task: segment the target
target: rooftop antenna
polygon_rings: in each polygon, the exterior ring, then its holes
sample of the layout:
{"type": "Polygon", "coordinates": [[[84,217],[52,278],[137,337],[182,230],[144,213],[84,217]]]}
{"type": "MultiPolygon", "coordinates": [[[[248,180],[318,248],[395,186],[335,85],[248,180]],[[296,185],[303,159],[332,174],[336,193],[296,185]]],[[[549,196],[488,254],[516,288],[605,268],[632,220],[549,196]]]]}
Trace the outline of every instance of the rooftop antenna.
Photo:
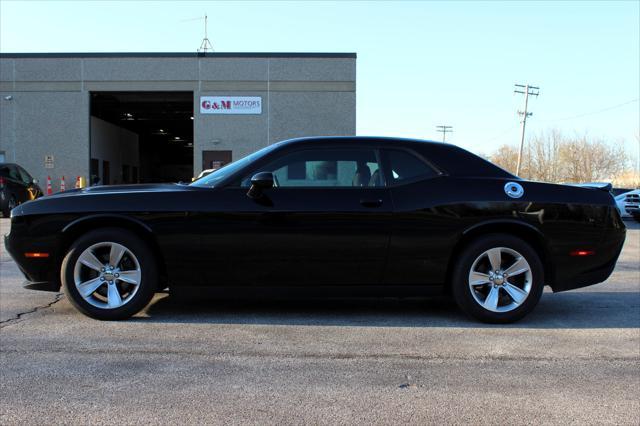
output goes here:
{"type": "Polygon", "coordinates": [[[204,38],[203,38],[199,48],[198,47],[197,52],[201,53],[205,53],[209,51],[213,52],[214,50],[210,41],[208,38],[208,17],[205,12],[204,18],[202,16],[195,18],[182,20],[182,22],[187,22],[199,20],[204,20],[204,38]]]}
{"type": "Polygon", "coordinates": [[[208,38],[208,33],[207,29],[208,23],[208,18],[206,14],[205,13],[204,20],[204,37],[198,50],[198,52],[202,52],[205,53],[209,51],[213,52],[213,48],[211,43],[209,39],[208,38]]]}

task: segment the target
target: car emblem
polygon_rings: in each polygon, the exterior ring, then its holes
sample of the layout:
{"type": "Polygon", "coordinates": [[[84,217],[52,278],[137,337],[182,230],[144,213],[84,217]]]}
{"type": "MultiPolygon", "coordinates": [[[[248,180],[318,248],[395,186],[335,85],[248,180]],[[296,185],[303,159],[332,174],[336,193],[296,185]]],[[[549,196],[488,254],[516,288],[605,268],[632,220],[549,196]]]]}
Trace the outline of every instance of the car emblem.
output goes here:
{"type": "Polygon", "coordinates": [[[509,182],[504,185],[504,190],[507,195],[512,198],[518,198],[522,197],[524,193],[524,189],[523,188],[519,183],[513,182],[509,182]]]}

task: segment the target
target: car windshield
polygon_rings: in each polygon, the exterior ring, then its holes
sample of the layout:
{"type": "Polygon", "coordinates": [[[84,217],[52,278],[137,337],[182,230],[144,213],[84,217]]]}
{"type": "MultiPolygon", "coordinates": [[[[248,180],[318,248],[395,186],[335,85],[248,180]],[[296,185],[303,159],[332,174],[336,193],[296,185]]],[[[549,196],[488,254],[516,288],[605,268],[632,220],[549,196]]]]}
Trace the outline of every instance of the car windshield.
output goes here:
{"type": "Polygon", "coordinates": [[[234,162],[230,163],[215,171],[196,180],[190,184],[191,186],[206,187],[213,188],[228,177],[234,174],[248,165],[271,152],[278,144],[275,144],[264,148],[234,162]]]}

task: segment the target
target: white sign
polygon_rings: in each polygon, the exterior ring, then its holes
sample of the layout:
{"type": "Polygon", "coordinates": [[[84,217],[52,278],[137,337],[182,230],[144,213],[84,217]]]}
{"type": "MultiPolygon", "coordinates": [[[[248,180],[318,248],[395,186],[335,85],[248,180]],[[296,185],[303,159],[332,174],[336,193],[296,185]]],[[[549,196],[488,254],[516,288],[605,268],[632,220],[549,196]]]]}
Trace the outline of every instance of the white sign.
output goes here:
{"type": "Polygon", "coordinates": [[[236,97],[214,96],[200,96],[200,114],[262,114],[262,97],[236,97]]]}
{"type": "Polygon", "coordinates": [[[46,155],[45,157],[44,164],[45,168],[50,169],[54,168],[54,156],[52,155],[46,155]]]}

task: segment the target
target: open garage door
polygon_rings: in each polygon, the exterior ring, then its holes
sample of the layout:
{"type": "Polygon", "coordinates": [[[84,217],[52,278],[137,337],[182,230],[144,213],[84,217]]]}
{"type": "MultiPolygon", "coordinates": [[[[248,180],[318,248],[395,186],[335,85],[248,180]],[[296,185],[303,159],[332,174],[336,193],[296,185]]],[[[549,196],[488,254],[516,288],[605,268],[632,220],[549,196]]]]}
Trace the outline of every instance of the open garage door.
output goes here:
{"type": "Polygon", "coordinates": [[[107,184],[190,181],[193,175],[193,92],[91,92],[91,183],[107,184]]]}

